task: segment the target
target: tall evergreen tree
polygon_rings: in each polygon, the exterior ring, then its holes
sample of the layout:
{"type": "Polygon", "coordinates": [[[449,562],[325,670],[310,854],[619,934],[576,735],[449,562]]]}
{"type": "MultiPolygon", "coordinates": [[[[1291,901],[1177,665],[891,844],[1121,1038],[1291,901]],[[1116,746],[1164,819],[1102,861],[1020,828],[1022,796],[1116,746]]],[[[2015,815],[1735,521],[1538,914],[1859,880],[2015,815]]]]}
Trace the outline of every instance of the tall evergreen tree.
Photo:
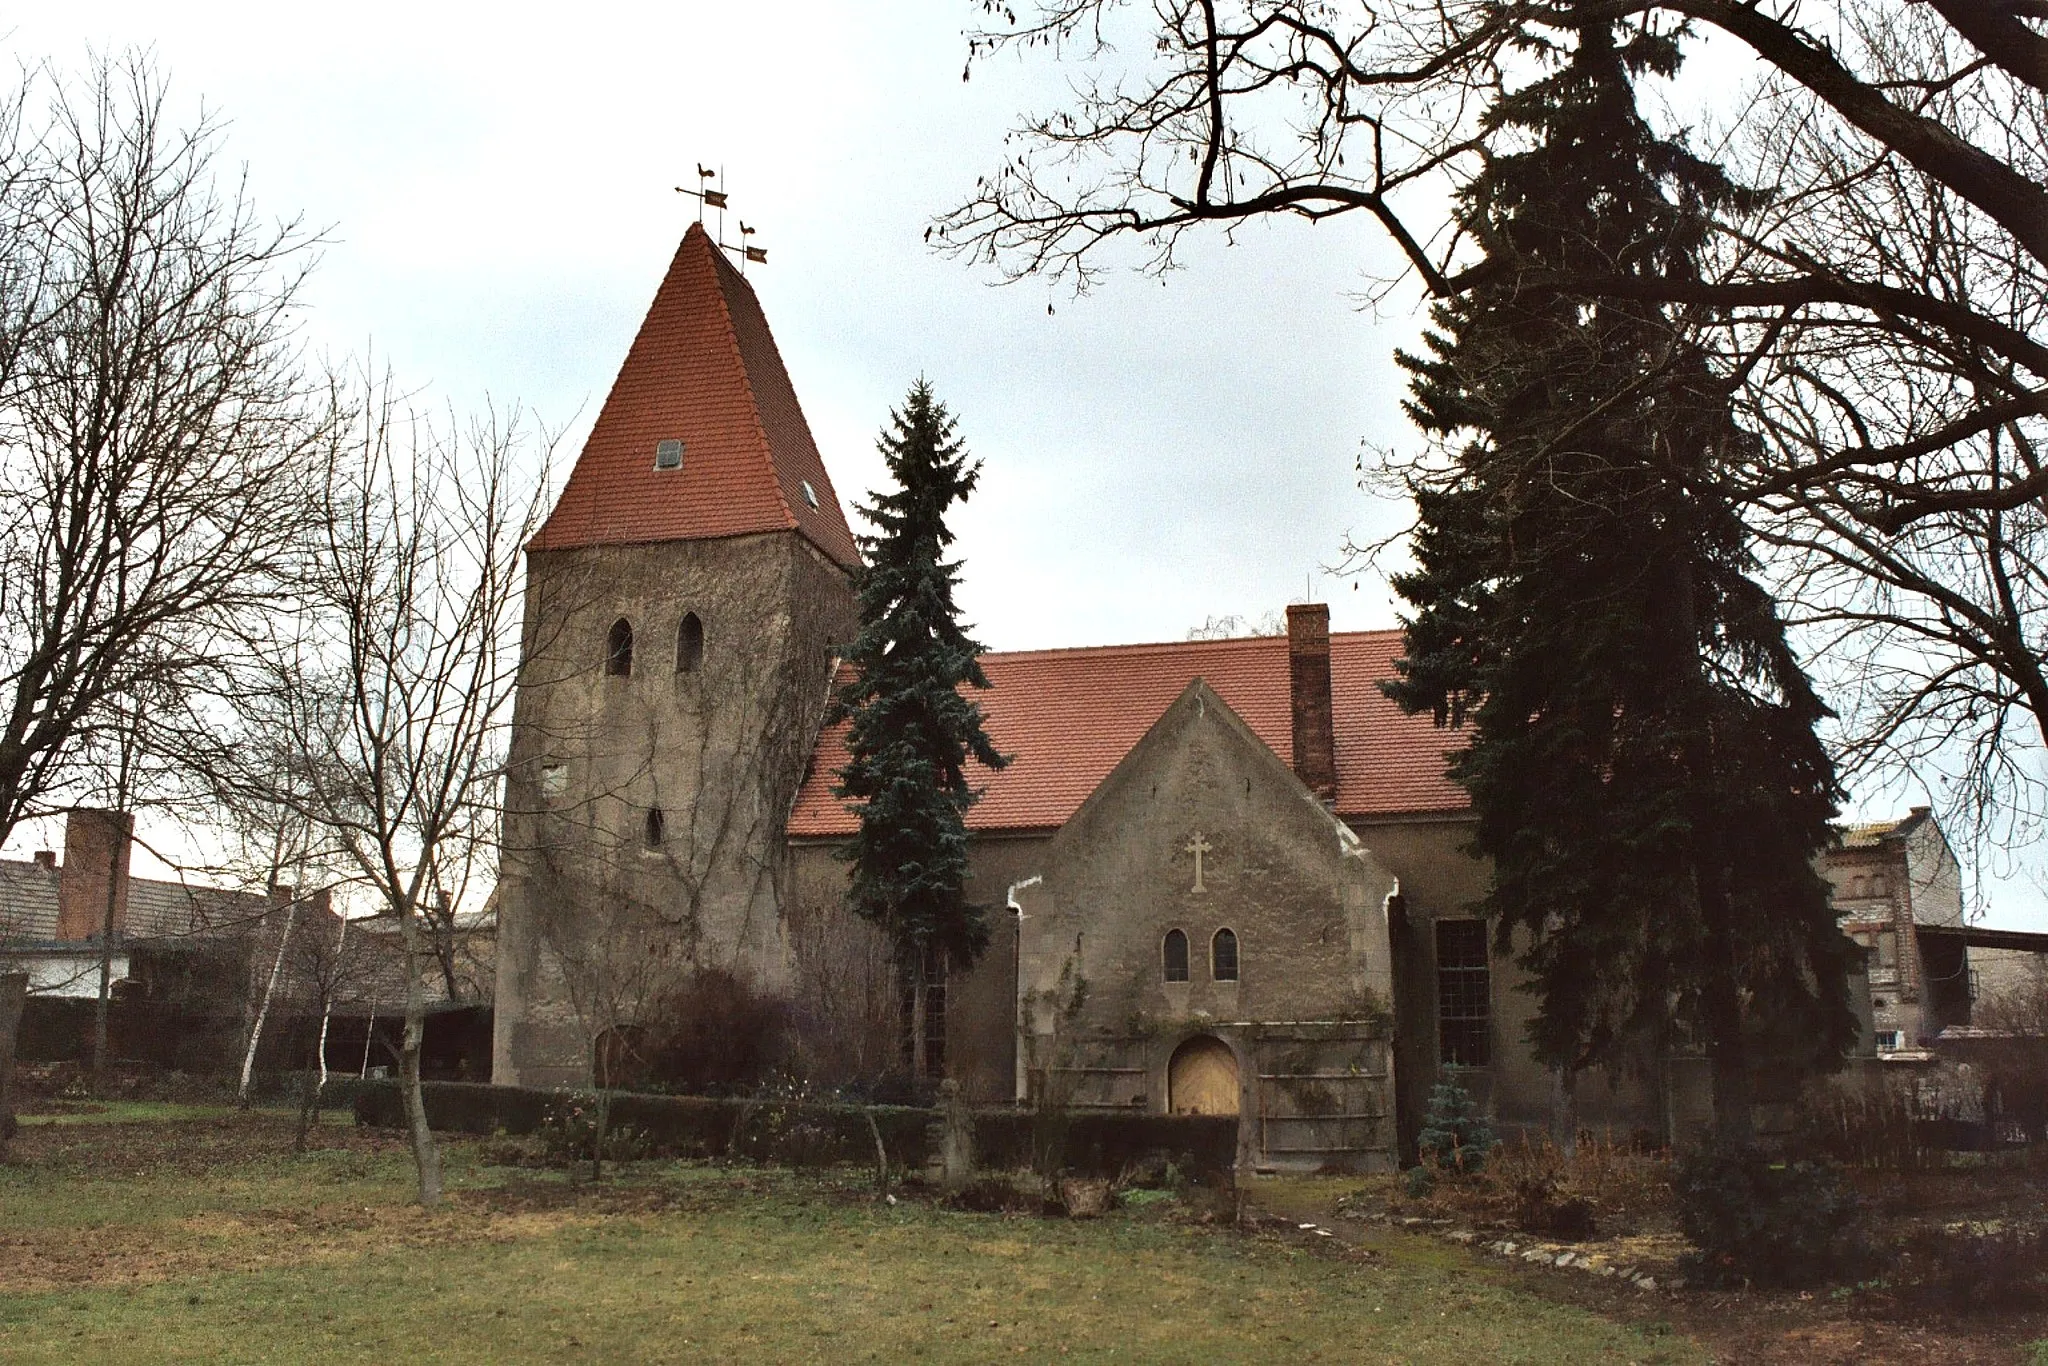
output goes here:
{"type": "Polygon", "coordinates": [[[1755,582],[1745,528],[1704,477],[1747,442],[1685,318],[1656,305],[1574,295],[1545,284],[1577,273],[1694,278],[1709,212],[1743,197],[1717,170],[1651,130],[1635,108],[1634,78],[1677,69],[1676,36],[1599,17],[1589,5],[1583,23],[1559,31],[1544,78],[1500,98],[1491,118],[1522,150],[1493,159],[1463,194],[1460,219],[1486,251],[1484,285],[1436,310],[1425,357],[1407,356],[1413,421],[1456,453],[1443,469],[1417,480],[1416,570],[1395,582],[1408,604],[1405,656],[1387,692],[1406,709],[1471,727],[1451,773],[1473,798],[1476,852],[1492,861],[1495,882],[1483,906],[1502,952],[1518,952],[1540,1006],[1530,1032],[1536,1055],[1568,1078],[1587,1065],[1621,1063],[1635,1044],[1696,1028],[1709,1054],[1718,1129],[1733,1139],[1749,1136],[1752,1061],[1763,1052],[1802,1064],[1840,1059],[1856,1028],[1845,1001],[1848,953],[1811,860],[1830,841],[1837,782],[1813,728],[1826,715],[1787,644],[1773,601],[1755,582]]]}
{"type": "Polygon", "coordinates": [[[954,538],[945,521],[949,509],[972,493],[980,470],[957,439],[955,420],[920,378],[878,444],[898,488],[875,496],[861,509],[878,534],[859,538],[866,562],[855,576],[860,633],[845,654],[853,676],[835,694],[835,713],[850,720],[847,763],[834,794],[857,803],[861,827],[842,855],[852,864],[850,904],[887,934],[908,996],[913,1072],[928,1076],[927,992],[946,971],[973,965],[990,940],[984,909],[966,900],[967,844],[964,815],[978,797],[965,772],[969,756],[991,770],[1005,765],[982,728],[980,708],[961,691],[989,687],[977,659],[983,648],[962,629],[954,596],[961,564],[942,558],[954,538]]]}

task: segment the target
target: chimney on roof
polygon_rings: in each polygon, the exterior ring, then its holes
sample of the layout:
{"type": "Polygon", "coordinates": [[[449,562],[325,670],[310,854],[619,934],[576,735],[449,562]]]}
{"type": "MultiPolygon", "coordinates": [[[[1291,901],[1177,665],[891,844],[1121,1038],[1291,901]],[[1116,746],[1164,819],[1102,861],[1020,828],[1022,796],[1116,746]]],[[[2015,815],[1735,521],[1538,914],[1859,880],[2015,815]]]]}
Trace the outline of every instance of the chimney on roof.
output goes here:
{"type": "Polygon", "coordinates": [[[125,931],[133,820],[132,813],[100,809],[72,809],[66,820],[63,861],[59,874],[57,939],[82,940],[98,938],[110,925],[116,939],[125,931]]]}
{"type": "Polygon", "coordinates": [[[34,854],[34,863],[37,868],[47,871],[55,871],[57,867],[57,857],[55,851],[49,850],[37,850],[34,854]]]}
{"type": "Polygon", "coordinates": [[[1294,769],[1304,784],[1322,800],[1333,800],[1336,793],[1336,780],[1328,608],[1326,604],[1291,604],[1287,609],[1289,675],[1294,769]]]}

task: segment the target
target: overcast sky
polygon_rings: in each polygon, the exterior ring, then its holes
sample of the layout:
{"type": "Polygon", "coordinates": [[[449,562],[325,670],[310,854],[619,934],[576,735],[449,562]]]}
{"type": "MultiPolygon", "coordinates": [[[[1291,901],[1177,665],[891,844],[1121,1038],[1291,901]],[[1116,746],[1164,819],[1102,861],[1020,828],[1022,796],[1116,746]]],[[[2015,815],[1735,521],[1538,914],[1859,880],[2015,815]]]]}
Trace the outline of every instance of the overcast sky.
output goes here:
{"type": "Polygon", "coordinates": [[[1392,258],[1366,223],[1271,224],[1201,240],[1167,283],[1126,272],[1082,300],[1035,282],[998,288],[988,274],[928,250],[923,229],[994,164],[1019,110],[1060,104],[1065,77],[1047,61],[978,63],[963,83],[968,0],[451,6],[42,4],[0,31],[15,59],[77,65],[92,50],[152,49],[182,112],[205,105],[226,121],[222,161],[246,168],[258,207],[324,229],[329,241],[307,295],[307,337],[332,355],[377,353],[404,381],[460,408],[517,401],[563,432],[563,470],[585,434],[680,235],[697,211],[674,187],[694,183],[697,163],[723,168],[733,205],[771,260],[750,270],[829,468],[849,505],[881,477],[873,437],[915,376],[929,376],[985,467],[979,491],[955,521],[967,567],[962,602],[985,644],[1000,649],[1179,638],[1212,615],[1256,619],[1306,598],[1329,601],[1338,630],[1394,625],[1382,583],[1329,576],[1345,542],[1398,528],[1406,513],[1357,490],[1353,465],[1362,445],[1412,445],[1390,351],[1413,336],[1413,318],[1362,313],[1356,296],[1392,258]]]}

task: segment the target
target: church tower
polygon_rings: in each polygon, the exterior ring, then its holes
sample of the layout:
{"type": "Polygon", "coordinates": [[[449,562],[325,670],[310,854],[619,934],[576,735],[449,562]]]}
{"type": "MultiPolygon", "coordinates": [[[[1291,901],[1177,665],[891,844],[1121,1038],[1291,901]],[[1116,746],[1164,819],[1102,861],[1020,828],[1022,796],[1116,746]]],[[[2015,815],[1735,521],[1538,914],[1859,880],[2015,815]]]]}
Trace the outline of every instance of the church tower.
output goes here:
{"type": "Polygon", "coordinates": [[[785,823],[826,706],[833,646],[850,638],[856,622],[849,577],[858,551],[755,294],[699,224],[687,230],[552,514],[529,545],[524,632],[502,835],[493,1080],[530,1086],[586,1082],[595,1060],[667,991],[695,970],[724,970],[769,993],[788,989],[791,962],[780,912],[785,823]]]}

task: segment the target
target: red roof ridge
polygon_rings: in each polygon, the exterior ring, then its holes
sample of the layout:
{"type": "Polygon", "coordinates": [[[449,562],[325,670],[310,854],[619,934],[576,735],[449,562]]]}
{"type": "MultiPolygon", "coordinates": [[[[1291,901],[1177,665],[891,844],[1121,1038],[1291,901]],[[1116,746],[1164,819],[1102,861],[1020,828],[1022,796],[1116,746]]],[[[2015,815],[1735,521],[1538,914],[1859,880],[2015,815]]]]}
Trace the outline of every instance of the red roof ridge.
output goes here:
{"type": "MultiPolygon", "coordinates": [[[[1193,648],[1226,646],[1247,647],[1287,642],[1286,634],[1117,643],[1079,646],[1049,647],[1012,651],[989,650],[978,656],[983,662],[992,659],[1008,661],[1071,656],[1093,653],[1124,653],[1137,654],[1172,653],[1193,648]]],[[[1330,633],[1331,641],[1401,636],[1402,628],[1394,627],[1330,633]]]]}
{"type": "MultiPolygon", "coordinates": [[[[712,244],[713,270],[720,286],[716,293],[719,306],[725,317],[724,336],[739,372],[741,381],[755,415],[755,421],[762,431],[762,440],[759,450],[761,462],[777,492],[777,499],[786,529],[797,530],[799,524],[785,494],[781,488],[780,473],[775,464],[774,452],[761,417],[761,398],[739,342],[737,321],[734,316],[726,275],[737,273],[724,258],[724,253],[712,244]]],[[[710,245],[710,236],[700,222],[685,230],[685,242],[694,231],[710,245]]]]}

